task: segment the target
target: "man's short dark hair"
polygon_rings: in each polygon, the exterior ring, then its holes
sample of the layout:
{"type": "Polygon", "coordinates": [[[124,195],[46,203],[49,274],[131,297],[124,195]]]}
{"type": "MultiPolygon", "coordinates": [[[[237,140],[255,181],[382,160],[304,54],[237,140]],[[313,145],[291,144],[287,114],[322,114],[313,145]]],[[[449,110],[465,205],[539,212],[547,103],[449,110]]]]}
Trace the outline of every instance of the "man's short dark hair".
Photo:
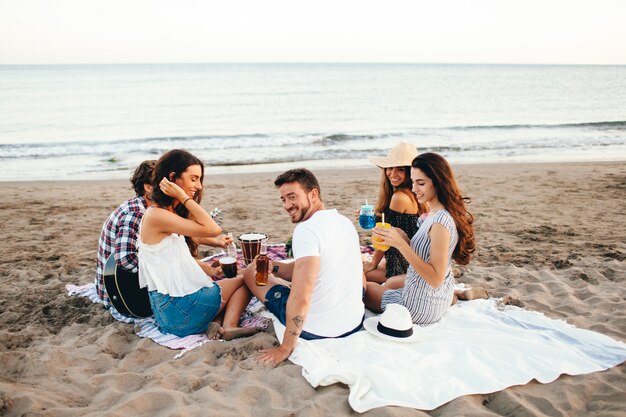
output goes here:
{"type": "Polygon", "coordinates": [[[317,179],[313,173],[309,170],[304,168],[297,168],[285,172],[277,177],[274,182],[275,186],[278,187],[288,183],[299,183],[308,193],[314,189],[318,190],[318,193],[321,201],[321,190],[317,179]]]}
{"type": "Polygon", "coordinates": [[[151,184],[151,178],[153,174],[156,163],[156,160],[145,160],[137,167],[130,179],[132,186],[136,194],[139,198],[145,194],[144,184],[151,184]]]}

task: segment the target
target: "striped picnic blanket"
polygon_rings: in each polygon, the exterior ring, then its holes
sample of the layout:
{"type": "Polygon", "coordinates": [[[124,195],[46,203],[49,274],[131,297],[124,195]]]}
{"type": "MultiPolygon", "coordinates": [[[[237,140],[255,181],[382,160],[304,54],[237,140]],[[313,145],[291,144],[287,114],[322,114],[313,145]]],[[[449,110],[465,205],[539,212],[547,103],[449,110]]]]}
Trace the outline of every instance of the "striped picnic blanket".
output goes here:
{"type": "MultiPolygon", "coordinates": [[[[109,310],[113,318],[121,322],[134,325],[134,331],[140,337],[147,337],[159,344],[171,349],[182,350],[173,358],[180,358],[187,352],[210,341],[205,333],[181,337],[161,332],[156,322],[152,317],[143,319],[127,317],[120,313],[111,305],[109,310]]],[[[253,297],[240,321],[240,327],[255,327],[266,328],[272,320],[268,318],[260,315],[266,308],[257,298],[253,297]]],[[[79,296],[88,297],[92,302],[104,304],[98,297],[94,283],[79,286],[68,284],[66,288],[69,296],[79,296]]],[[[285,244],[268,245],[268,257],[273,260],[286,260],[285,244]]],[[[202,259],[206,262],[212,262],[225,255],[223,252],[202,259]]],[[[244,267],[240,251],[237,258],[240,270],[244,267]]],[[[372,247],[362,247],[362,253],[372,253],[372,247]]]]}

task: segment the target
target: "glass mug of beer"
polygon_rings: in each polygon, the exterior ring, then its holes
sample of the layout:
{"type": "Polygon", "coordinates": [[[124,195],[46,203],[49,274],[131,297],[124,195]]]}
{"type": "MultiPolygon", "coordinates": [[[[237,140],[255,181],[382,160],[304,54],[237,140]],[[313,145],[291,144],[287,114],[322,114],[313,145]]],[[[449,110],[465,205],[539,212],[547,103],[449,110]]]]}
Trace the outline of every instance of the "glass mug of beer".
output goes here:
{"type": "Polygon", "coordinates": [[[228,278],[234,278],[237,274],[237,261],[236,257],[232,257],[227,255],[227,256],[220,258],[219,262],[225,277],[228,278]]]}
{"type": "Polygon", "coordinates": [[[237,274],[237,249],[235,244],[232,238],[232,233],[228,233],[231,243],[227,245],[226,250],[226,255],[219,260],[222,270],[226,278],[234,278],[237,274]]]}

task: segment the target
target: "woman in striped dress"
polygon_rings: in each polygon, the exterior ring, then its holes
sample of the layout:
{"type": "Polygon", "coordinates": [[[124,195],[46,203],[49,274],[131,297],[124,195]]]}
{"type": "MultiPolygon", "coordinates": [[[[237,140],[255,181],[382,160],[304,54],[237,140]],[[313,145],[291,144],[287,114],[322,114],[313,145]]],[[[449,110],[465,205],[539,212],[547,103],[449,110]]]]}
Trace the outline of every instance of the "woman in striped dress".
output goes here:
{"type": "MultiPolygon", "coordinates": [[[[454,295],[454,279],[451,268],[453,259],[459,264],[466,265],[475,249],[473,226],[473,217],[466,209],[467,198],[461,195],[451,168],[447,161],[438,154],[424,153],[413,159],[411,172],[412,190],[420,204],[428,203],[430,210],[427,216],[418,221],[419,230],[411,239],[399,228],[384,229],[375,227],[373,235],[382,239],[384,243],[397,249],[409,263],[403,287],[394,289],[368,281],[365,299],[366,306],[373,311],[380,312],[384,311],[387,304],[395,303],[404,305],[411,313],[414,323],[424,325],[439,321],[452,302],[454,295]]],[[[394,282],[403,282],[401,276],[394,282]]]]}

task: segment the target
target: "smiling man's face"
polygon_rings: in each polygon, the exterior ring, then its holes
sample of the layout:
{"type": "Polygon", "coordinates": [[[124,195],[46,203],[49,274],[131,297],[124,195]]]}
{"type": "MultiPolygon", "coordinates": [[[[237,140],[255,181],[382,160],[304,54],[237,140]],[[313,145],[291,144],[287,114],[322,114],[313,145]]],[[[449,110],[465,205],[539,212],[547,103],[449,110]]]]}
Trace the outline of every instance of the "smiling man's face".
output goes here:
{"type": "Polygon", "coordinates": [[[290,216],[292,223],[298,223],[308,219],[312,213],[310,213],[314,196],[315,189],[308,192],[297,182],[293,182],[291,183],[285,183],[279,187],[280,197],[284,208],[290,216]]]}

